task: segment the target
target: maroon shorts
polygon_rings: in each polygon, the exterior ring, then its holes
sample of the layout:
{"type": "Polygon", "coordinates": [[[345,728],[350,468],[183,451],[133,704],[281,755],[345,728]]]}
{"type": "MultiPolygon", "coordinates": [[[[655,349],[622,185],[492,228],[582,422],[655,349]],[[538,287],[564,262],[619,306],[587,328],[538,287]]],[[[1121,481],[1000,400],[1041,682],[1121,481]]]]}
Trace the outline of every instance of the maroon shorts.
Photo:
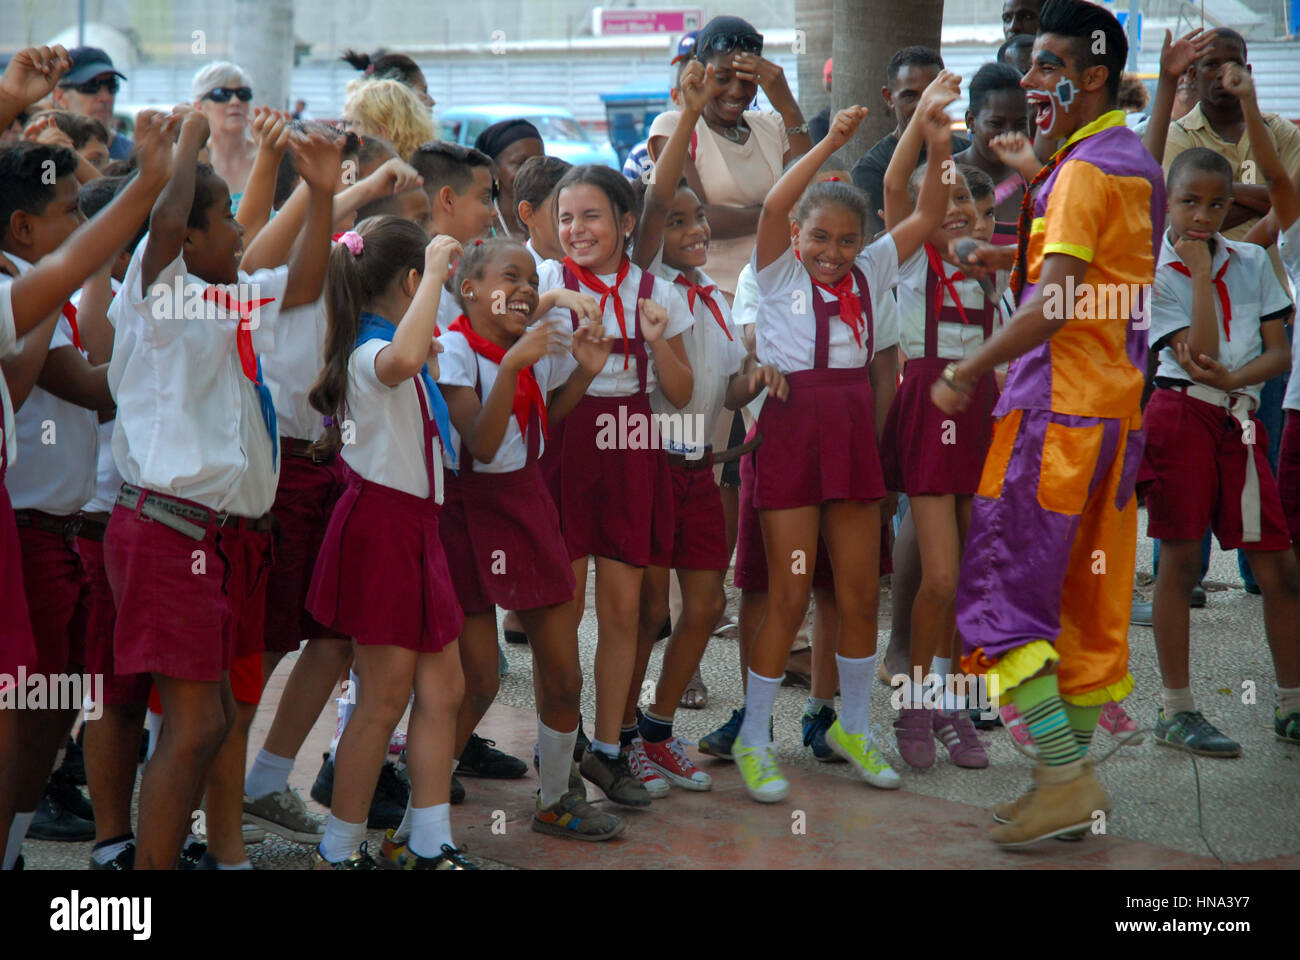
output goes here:
{"type": "Polygon", "coordinates": [[[218,543],[219,527],[209,525],[201,542],[137,513],[135,509],[117,504],[112,512],[104,542],[104,563],[117,611],[114,633],[114,661],[119,673],[159,673],[170,678],[217,683],[233,661],[235,632],[231,605],[224,588],[229,567],[218,543]]]}
{"type": "Polygon", "coordinates": [[[1146,438],[1145,458],[1155,474],[1147,491],[1148,535],[1155,539],[1200,540],[1209,524],[1223,549],[1282,550],[1291,546],[1277,484],[1267,459],[1268,441],[1264,426],[1253,416],[1254,443],[1245,443],[1237,422],[1224,409],[1171,389],[1156,388],[1144,414],[1146,438]],[[1260,541],[1243,543],[1242,497],[1248,456],[1253,456],[1259,478],[1260,541]]]}
{"type": "Polygon", "coordinates": [[[394,645],[424,653],[436,653],[458,638],[464,622],[439,534],[438,504],[382,485],[366,481],[344,466],[348,485],[334,509],[321,548],[308,597],[308,609],[318,621],[366,645],[394,645]]]}
{"type": "Polygon", "coordinates": [[[719,487],[714,479],[712,456],[706,453],[703,457],[686,465],[669,464],[674,502],[674,517],[675,525],[671,565],[675,569],[725,571],[729,565],[724,515],[719,487]]]}
{"type": "Polygon", "coordinates": [[[873,393],[866,367],[846,369],[819,369],[800,371],[789,375],[789,400],[783,402],[770,395],[764,403],[757,426],[764,442],[756,449],[754,504],[760,509],[788,509],[815,505],[834,500],[872,501],[882,499],[886,494],[875,430],[873,393]]]}
{"type": "Polygon", "coordinates": [[[229,575],[226,586],[231,608],[234,633],[234,658],[261,655],[264,651],[263,634],[265,618],[268,573],[273,561],[272,534],[265,532],[256,532],[231,526],[222,530],[218,545],[229,563],[229,575]]]}
{"type": "Polygon", "coordinates": [[[1278,479],[1280,497],[1292,542],[1300,544],[1300,412],[1287,410],[1284,430],[1280,445],[1278,479]]]}
{"type": "Polygon", "coordinates": [[[103,702],[107,705],[143,705],[147,700],[152,680],[148,673],[118,674],[114,658],[114,637],[116,610],[104,562],[103,541],[86,536],[85,529],[75,542],[87,578],[87,588],[82,592],[77,619],[85,639],[86,672],[103,677],[103,702]]]}
{"type": "Polygon", "coordinates": [[[234,700],[240,703],[257,705],[260,701],[263,687],[263,655],[259,653],[237,655],[230,666],[230,683],[234,700]]]}
{"type": "Polygon", "coordinates": [[[451,576],[462,610],[467,614],[487,612],[495,605],[511,611],[529,610],[563,603],[573,598],[576,584],[557,513],[539,467],[534,463],[516,471],[504,473],[468,473],[463,467],[459,476],[446,475],[445,500],[437,521],[445,554],[454,560],[450,567],[451,576]]]}
{"type": "Polygon", "coordinates": [[[344,487],[341,461],[336,457],[320,464],[307,457],[284,454],[272,513],[278,523],[273,563],[267,580],[264,634],[264,644],[267,651],[285,653],[297,650],[304,639],[341,636],[317,622],[306,610],[306,600],[321,543],[333,509],[344,487]]]}
{"type": "Polygon", "coordinates": [[[942,358],[916,358],[907,361],[902,382],[889,411],[881,444],[882,466],[887,489],[911,495],[973,495],[977,490],[992,431],[992,411],[997,396],[996,383],[991,373],[981,378],[966,410],[956,414],[947,414],[934,405],[930,397],[930,389],[950,361],[942,358]]]}
{"type": "MultiPolygon", "coordinates": [[[[16,683],[19,666],[34,671],[37,657],[24,589],[21,546],[8,493],[3,484],[3,453],[0,451],[0,611],[4,611],[0,618],[0,692],[4,691],[9,683],[16,683]]],[[[0,445],[5,441],[0,431],[0,445]]]]}
{"type": "Polygon", "coordinates": [[[645,394],[621,397],[584,396],[565,421],[559,480],[561,525],[571,561],[590,556],[611,558],[635,566],[669,566],[672,560],[673,518],[672,484],[664,451],[658,447],[658,429],[645,394]]]}
{"type": "Polygon", "coordinates": [[[74,629],[78,604],[87,580],[80,559],[65,535],[32,527],[18,526],[18,536],[21,546],[24,591],[36,650],[35,671],[44,674],[63,674],[82,667],[85,661],[84,636],[74,629]]]}

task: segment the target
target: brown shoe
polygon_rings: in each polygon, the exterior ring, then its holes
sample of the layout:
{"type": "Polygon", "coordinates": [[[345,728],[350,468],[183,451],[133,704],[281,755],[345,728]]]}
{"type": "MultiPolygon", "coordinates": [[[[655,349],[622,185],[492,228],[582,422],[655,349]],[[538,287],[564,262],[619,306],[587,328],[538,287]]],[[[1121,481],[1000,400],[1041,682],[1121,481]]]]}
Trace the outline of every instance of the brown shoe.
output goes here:
{"type": "Polygon", "coordinates": [[[1047,838],[1080,833],[1091,826],[1095,811],[1109,812],[1112,808],[1110,798],[1093,775],[1091,766],[1087,761],[1078,760],[1062,766],[1039,765],[1034,769],[1035,789],[1010,806],[1015,809],[1004,808],[996,812],[1015,814],[1012,820],[994,829],[990,838],[999,846],[1013,848],[1031,844],[1047,838]]]}
{"type": "MultiPolygon", "coordinates": [[[[1032,784],[1028,791],[1015,801],[1007,801],[996,804],[993,813],[993,819],[1000,824],[1007,824],[1013,822],[1016,816],[1026,804],[1034,789],[1032,784]]],[[[1059,841],[1075,842],[1083,840],[1089,830],[1085,829],[1077,832],[1058,835],[1054,838],[1059,841]]]]}

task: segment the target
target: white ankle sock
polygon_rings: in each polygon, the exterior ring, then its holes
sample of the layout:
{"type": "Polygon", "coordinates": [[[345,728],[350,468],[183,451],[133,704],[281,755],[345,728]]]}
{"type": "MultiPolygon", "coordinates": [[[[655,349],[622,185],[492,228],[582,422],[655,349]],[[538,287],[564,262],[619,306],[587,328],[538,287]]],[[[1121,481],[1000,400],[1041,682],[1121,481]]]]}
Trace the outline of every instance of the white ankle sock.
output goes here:
{"type": "Polygon", "coordinates": [[[1292,688],[1275,687],[1275,694],[1279,713],[1284,717],[1300,709],[1300,687],[1292,688]]]}
{"type": "Polygon", "coordinates": [[[408,792],[408,798],[403,817],[397,828],[395,829],[393,837],[394,842],[403,843],[409,840],[411,831],[412,799],[408,792]]]}
{"type": "Polygon", "coordinates": [[[153,758],[161,733],[163,722],[163,713],[148,710],[146,723],[149,734],[149,741],[146,756],[146,762],[153,758]]]}
{"type": "Polygon", "coordinates": [[[568,782],[572,761],[572,756],[577,737],[577,727],[567,733],[554,730],[545,725],[539,717],[537,723],[539,755],[540,803],[545,807],[550,807],[565,795],[568,789],[568,782]]]}
{"type": "Polygon", "coordinates": [[[820,698],[809,696],[806,701],[804,714],[817,714],[823,706],[834,709],[834,698],[820,698]]]}
{"type": "Polygon", "coordinates": [[[602,753],[610,757],[617,757],[620,751],[620,747],[618,743],[606,743],[593,738],[591,741],[591,750],[602,753]]]}
{"type": "Polygon", "coordinates": [[[411,813],[412,831],[408,847],[415,855],[426,858],[435,858],[441,854],[441,845],[455,846],[450,832],[450,803],[445,803],[422,808],[412,808],[411,813]]]}
{"type": "Polygon", "coordinates": [[[252,767],[246,776],[244,793],[254,799],[273,793],[281,792],[287,789],[287,781],[294,765],[294,758],[275,755],[262,748],[257,755],[252,767]]]}
{"type": "Polygon", "coordinates": [[[114,859],[129,846],[135,846],[135,840],[132,835],[126,839],[94,847],[91,852],[91,858],[101,864],[106,864],[114,859]]]}
{"type": "Polygon", "coordinates": [[[869,705],[874,673],[875,655],[857,659],[850,659],[837,654],[836,658],[841,688],[841,708],[839,719],[842,729],[851,734],[865,734],[869,732],[869,705]]]}
{"type": "Polygon", "coordinates": [[[15,812],[7,840],[3,865],[3,870],[12,870],[17,858],[20,854],[23,840],[35,815],[35,811],[29,812],[15,812]]]}
{"type": "Polygon", "coordinates": [[[747,746],[756,747],[771,742],[769,729],[775,697],[780,685],[781,677],[770,678],[759,675],[753,669],[749,668],[743,720],[738,739],[747,746]]]}
{"type": "Polygon", "coordinates": [[[1173,689],[1162,686],[1161,695],[1163,709],[1166,720],[1171,720],[1176,713],[1195,711],[1194,699],[1189,688],[1173,689]]]}
{"type": "Polygon", "coordinates": [[[355,823],[344,821],[331,814],[327,821],[323,838],[319,846],[320,855],[329,862],[337,862],[345,859],[353,854],[365,839],[366,821],[355,823]]]}

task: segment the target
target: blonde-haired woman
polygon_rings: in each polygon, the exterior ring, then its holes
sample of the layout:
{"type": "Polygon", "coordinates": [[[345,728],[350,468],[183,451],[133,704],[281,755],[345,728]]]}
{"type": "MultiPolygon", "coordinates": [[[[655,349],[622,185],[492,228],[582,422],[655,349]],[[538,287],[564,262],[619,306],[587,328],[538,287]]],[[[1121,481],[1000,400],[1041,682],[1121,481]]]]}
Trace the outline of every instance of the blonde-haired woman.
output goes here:
{"type": "Polygon", "coordinates": [[[435,129],[429,114],[429,110],[409,87],[394,79],[356,80],[349,84],[343,111],[343,119],[347,129],[362,136],[370,135],[388,140],[403,160],[407,160],[419,145],[435,138],[435,129]]]}
{"type": "Polygon", "coordinates": [[[253,93],[251,78],[242,68],[232,62],[220,61],[203,66],[193,77],[191,95],[194,107],[208,119],[210,131],[206,158],[229,186],[233,208],[237,208],[259,148],[250,131],[249,123],[253,93]]]}

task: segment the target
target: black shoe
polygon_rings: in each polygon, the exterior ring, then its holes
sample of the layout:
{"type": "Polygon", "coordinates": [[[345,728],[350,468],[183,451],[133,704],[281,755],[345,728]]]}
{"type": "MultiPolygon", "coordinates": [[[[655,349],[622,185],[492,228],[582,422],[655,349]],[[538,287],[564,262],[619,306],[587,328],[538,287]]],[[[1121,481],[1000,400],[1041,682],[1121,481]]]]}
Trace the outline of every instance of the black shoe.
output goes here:
{"type": "Polygon", "coordinates": [[[579,768],[583,777],[600,787],[610,801],[623,805],[640,807],[651,806],[652,798],[644,786],[631,770],[626,755],[611,757],[598,751],[588,750],[579,768]]]}
{"type": "Polygon", "coordinates": [[[332,791],[334,775],[334,765],[332,755],[326,751],[323,755],[322,765],[309,792],[310,798],[328,809],[332,804],[332,791]]]}
{"type": "Polygon", "coordinates": [[[525,632],[512,630],[505,630],[504,633],[505,642],[517,644],[528,644],[527,636],[525,632]]]}
{"type": "Polygon", "coordinates": [[[1205,589],[1200,583],[1192,588],[1190,596],[1190,607],[1195,609],[1204,608],[1207,604],[1207,594],[1205,589]]]}
{"type": "Polygon", "coordinates": [[[76,816],[93,823],[94,819],[93,807],[66,771],[61,768],[52,773],[46,787],[46,793],[62,807],[76,816]]]}
{"type": "Polygon", "coordinates": [[[482,738],[475,734],[471,734],[465,749],[460,757],[457,772],[462,775],[474,776],[497,779],[517,779],[526,775],[527,765],[524,761],[495,749],[495,741],[482,738]]]}
{"type": "Polygon", "coordinates": [[[207,844],[197,841],[189,841],[184,846],[179,857],[177,865],[177,870],[186,870],[209,869],[203,865],[205,860],[211,860],[207,853],[207,844]]]}
{"type": "Polygon", "coordinates": [[[454,774],[451,776],[450,793],[450,804],[455,805],[463,803],[466,797],[466,792],[464,787],[454,774]]]}
{"type": "Polygon", "coordinates": [[[59,770],[73,785],[82,786],[87,784],[85,770],[83,744],[84,746],[85,724],[83,723],[76,739],[69,738],[65,748],[65,756],[59,770]]]}
{"type": "Polygon", "coordinates": [[[366,823],[370,829],[395,829],[400,825],[405,813],[409,797],[409,788],[399,777],[393,764],[383,762],[366,823]]]}
{"type": "Polygon", "coordinates": [[[93,857],[94,848],[92,848],[92,855],[89,861],[89,869],[93,871],[117,871],[134,870],[134,865],[136,848],[134,842],[130,842],[112,859],[105,862],[100,862],[93,857]]]}
{"type": "Polygon", "coordinates": [[[76,815],[58,803],[47,788],[38,806],[26,835],[30,839],[69,842],[82,842],[94,839],[95,833],[94,823],[76,815]]]}

